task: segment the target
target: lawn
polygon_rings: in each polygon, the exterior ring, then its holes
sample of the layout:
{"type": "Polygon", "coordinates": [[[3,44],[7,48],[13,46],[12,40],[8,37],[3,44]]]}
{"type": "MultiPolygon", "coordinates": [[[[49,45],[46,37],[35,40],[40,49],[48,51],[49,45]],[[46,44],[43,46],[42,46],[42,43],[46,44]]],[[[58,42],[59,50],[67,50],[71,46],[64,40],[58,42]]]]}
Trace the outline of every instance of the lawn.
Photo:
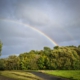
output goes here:
{"type": "Polygon", "coordinates": [[[41,72],[49,74],[56,76],[67,78],[71,80],[80,80],[80,70],[45,70],[41,72]]]}
{"type": "Polygon", "coordinates": [[[15,79],[16,80],[42,80],[42,79],[29,72],[25,71],[0,71],[0,75],[4,76],[15,79]]]}

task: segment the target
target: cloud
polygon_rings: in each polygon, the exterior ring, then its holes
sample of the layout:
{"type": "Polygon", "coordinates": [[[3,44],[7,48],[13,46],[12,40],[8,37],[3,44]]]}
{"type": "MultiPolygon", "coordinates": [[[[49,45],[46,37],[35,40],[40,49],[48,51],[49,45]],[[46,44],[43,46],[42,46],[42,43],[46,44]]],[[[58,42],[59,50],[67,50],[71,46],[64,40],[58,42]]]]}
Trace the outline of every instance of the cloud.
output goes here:
{"type": "Polygon", "coordinates": [[[35,2],[29,1],[23,1],[22,3],[22,1],[18,3],[18,5],[16,7],[16,13],[15,11],[16,17],[19,17],[17,18],[22,19],[26,21],[31,21],[29,22],[38,26],[39,25],[50,26],[48,27],[52,26],[59,25],[63,27],[65,27],[65,25],[69,26],[70,24],[71,23],[76,21],[75,19],[77,16],[78,18],[80,14],[77,13],[80,13],[79,9],[79,5],[77,5],[77,3],[79,4],[77,0],[76,6],[75,3],[74,5],[75,1],[71,2],[73,1],[51,1],[53,0],[47,1],[49,0],[45,1],[40,0],[42,1],[37,0],[39,1],[33,1],[35,2]]]}
{"type": "Polygon", "coordinates": [[[78,45],[80,42],[80,35],[79,37],[80,29],[80,0],[74,1],[76,0],[33,0],[17,0],[9,1],[11,0],[4,1],[6,0],[0,0],[0,33],[0,38],[3,42],[4,43],[3,50],[3,54],[6,55],[13,53],[18,53],[31,50],[32,49],[41,49],[45,46],[49,46],[50,47],[54,46],[46,37],[40,34],[34,30],[29,27],[26,27],[22,24],[18,24],[20,23],[22,23],[29,24],[35,28],[39,29],[41,31],[52,39],[60,45],[70,45],[68,44],[78,45]],[[5,20],[1,20],[2,18],[7,19],[5,20]],[[16,21],[16,20],[20,22],[18,23],[16,21]],[[11,20],[15,20],[13,21],[9,21],[11,20]],[[9,18],[10,20],[8,20],[9,18]]]}
{"type": "Polygon", "coordinates": [[[44,36],[34,30],[27,26],[25,27],[24,25],[20,25],[19,23],[8,21],[3,20],[1,21],[0,19],[0,39],[2,40],[3,44],[3,49],[2,54],[4,55],[15,54],[19,54],[19,53],[28,51],[33,50],[31,49],[38,50],[43,49],[44,45],[45,46],[53,47],[55,45],[51,42],[44,36]]]}
{"type": "Polygon", "coordinates": [[[64,45],[68,46],[73,45],[78,46],[80,42],[80,39],[76,40],[66,42],[68,41],[66,41],[59,43],[61,46],[66,46],[64,45]]]}
{"type": "Polygon", "coordinates": [[[23,19],[26,24],[28,20],[29,21],[31,25],[32,25],[39,29],[43,32],[51,37],[51,38],[59,43],[65,41],[74,40],[76,37],[76,39],[80,39],[78,36],[80,35],[77,34],[77,30],[79,32],[80,30],[79,25],[80,27],[80,22],[79,15],[80,17],[79,3],[80,1],[65,1],[61,2],[63,1],[49,1],[47,0],[44,4],[44,0],[42,4],[42,0],[40,3],[38,1],[34,3],[30,2],[28,3],[30,4],[26,5],[27,3],[26,1],[24,5],[24,2],[17,6],[16,11],[16,16],[21,19],[23,19]],[[75,31],[75,35],[74,33],[75,31]]]}

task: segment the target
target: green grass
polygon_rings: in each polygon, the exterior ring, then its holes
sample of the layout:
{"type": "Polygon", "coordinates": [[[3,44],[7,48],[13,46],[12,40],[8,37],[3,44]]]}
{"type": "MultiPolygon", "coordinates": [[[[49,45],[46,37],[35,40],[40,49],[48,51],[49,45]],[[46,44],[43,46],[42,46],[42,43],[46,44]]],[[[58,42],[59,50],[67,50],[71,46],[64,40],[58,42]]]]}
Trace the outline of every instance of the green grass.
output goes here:
{"type": "Polygon", "coordinates": [[[45,73],[50,74],[52,75],[61,77],[70,79],[71,80],[80,80],[80,70],[45,70],[41,72],[45,73]]]}
{"type": "MultiPolygon", "coordinates": [[[[31,73],[27,71],[0,71],[0,75],[12,78],[18,80],[42,80],[42,79],[31,73]]],[[[41,72],[45,73],[56,76],[70,79],[71,80],[80,80],[80,70],[40,70],[37,72],[41,72]]]]}
{"type": "Polygon", "coordinates": [[[29,72],[23,71],[0,71],[0,75],[4,76],[18,80],[42,80],[42,79],[33,74],[29,72]]]}

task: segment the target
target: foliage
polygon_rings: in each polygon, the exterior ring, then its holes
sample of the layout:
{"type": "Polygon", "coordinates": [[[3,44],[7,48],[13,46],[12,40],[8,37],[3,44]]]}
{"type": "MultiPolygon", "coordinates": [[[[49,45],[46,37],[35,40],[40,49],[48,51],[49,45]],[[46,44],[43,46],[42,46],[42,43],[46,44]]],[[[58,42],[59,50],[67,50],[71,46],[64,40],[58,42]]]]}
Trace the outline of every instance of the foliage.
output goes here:
{"type": "Polygon", "coordinates": [[[0,55],[1,57],[2,46],[2,42],[0,40],[0,55]]]}
{"type": "Polygon", "coordinates": [[[12,55],[7,58],[1,59],[0,60],[1,60],[0,65],[0,69],[3,70],[39,70],[37,69],[45,70],[43,69],[48,70],[79,70],[80,68],[80,46],[76,47],[77,46],[64,46],[66,47],[55,46],[54,49],[48,48],[50,47],[44,47],[43,50],[38,51],[32,50],[29,52],[22,53],[18,56],[12,55]]]}
{"type": "Polygon", "coordinates": [[[4,70],[5,68],[4,60],[2,59],[0,59],[0,70],[4,70]]]}

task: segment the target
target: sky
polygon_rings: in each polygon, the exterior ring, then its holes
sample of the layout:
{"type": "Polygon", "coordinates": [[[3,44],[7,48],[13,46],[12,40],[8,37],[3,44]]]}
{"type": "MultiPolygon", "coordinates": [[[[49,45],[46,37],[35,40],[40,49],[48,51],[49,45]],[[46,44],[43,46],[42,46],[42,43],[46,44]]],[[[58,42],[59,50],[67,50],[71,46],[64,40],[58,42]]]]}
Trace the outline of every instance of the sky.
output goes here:
{"type": "Polygon", "coordinates": [[[0,40],[1,40],[3,44],[2,53],[2,57],[6,57],[10,55],[19,55],[21,53],[25,52],[29,52],[31,50],[42,50],[44,46],[48,46],[48,47],[52,48],[58,44],[60,46],[66,46],[73,45],[77,46],[80,45],[80,0],[0,0],[0,40]]]}

